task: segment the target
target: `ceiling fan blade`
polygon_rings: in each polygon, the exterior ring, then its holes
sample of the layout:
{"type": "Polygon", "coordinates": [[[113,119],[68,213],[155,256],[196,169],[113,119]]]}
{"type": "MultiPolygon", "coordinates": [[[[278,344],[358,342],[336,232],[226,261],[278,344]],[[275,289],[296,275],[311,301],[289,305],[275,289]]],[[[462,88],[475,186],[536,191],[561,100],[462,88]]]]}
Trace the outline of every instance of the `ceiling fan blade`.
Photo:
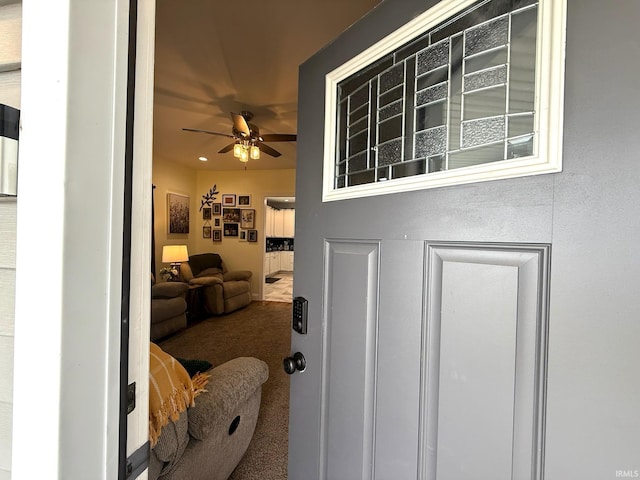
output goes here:
{"type": "Polygon", "coordinates": [[[261,152],[265,153],[273,157],[277,157],[281,156],[281,153],[269,146],[265,144],[260,142],[256,142],[256,145],[260,148],[261,152]]]}
{"type": "Polygon", "coordinates": [[[265,134],[261,135],[262,141],[267,142],[287,142],[296,141],[297,135],[295,134],[265,134]]]}
{"type": "Polygon", "coordinates": [[[251,136],[251,131],[249,126],[246,120],[243,115],[231,112],[231,118],[232,118],[235,130],[244,136],[249,137],[251,136]]]}
{"type": "Polygon", "coordinates": [[[236,142],[234,142],[222,148],[218,153],[226,153],[232,150],[233,150],[234,146],[236,142]]]}
{"type": "Polygon", "coordinates": [[[222,136],[230,138],[235,138],[233,135],[215,132],[204,130],[197,129],[183,128],[182,130],[191,132],[204,133],[212,135],[215,135],[222,136]]]}

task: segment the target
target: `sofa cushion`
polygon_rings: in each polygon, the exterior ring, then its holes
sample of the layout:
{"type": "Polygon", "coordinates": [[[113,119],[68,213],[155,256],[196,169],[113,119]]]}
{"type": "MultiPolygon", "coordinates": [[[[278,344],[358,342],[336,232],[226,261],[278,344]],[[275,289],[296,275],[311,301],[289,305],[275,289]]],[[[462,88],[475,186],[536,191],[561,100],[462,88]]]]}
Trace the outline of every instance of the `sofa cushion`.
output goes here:
{"type": "Polygon", "coordinates": [[[200,254],[193,255],[189,257],[189,264],[191,268],[192,272],[194,276],[198,276],[203,270],[210,268],[217,268],[222,270],[222,260],[219,254],[213,253],[206,253],[200,254]]]}
{"type": "Polygon", "coordinates": [[[198,278],[214,276],[223,279],[223,276],[222,269],[213,267],[214,268],[207,268],[203,270],[194,277],[198,278]]]}
{"type": "Polygon", "coordinates": [[[205,276],[203,277],[193,278],[188,282],[192,285],[202,285],[207,286],[214,285],[218,284],[219,285],[223,285],[223,281],[220,277],[216,276],[205,276]]]}

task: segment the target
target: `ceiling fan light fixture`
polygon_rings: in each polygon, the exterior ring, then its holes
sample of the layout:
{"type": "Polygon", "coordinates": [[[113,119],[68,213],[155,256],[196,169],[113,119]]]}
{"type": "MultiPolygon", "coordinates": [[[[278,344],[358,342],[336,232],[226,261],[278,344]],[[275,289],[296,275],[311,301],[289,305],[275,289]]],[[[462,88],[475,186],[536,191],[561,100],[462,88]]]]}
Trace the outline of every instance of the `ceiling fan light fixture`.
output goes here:
{"type": "Polygon", "coordinates": [[[243,111],[239,114],[231,112],[231,117],[233,122],[231,134],[198,129],[183,128],[184,131],[203,133],[230,138],[234,140],[218,151],[218,153],[223,154],[232,151],[235,158],[240,159],[244,164],[250,159],[255,160],[260,159],[263,153],[273,157],[278,157],[282,154],[267,144],[269,142],[294,142],[298,139],[296,134],[280,134],[280,133],[260,135],[260,129],[255,125],[248,122],[253,118],[253,113],[247,111],[243,111]]]}
{"type": "Polygon", "coordinates": [[[241,158],[244,150],[243,145],[240,143],[236,143],[233,148],[233,153],[234,157],[239,158],[241,158]]]}

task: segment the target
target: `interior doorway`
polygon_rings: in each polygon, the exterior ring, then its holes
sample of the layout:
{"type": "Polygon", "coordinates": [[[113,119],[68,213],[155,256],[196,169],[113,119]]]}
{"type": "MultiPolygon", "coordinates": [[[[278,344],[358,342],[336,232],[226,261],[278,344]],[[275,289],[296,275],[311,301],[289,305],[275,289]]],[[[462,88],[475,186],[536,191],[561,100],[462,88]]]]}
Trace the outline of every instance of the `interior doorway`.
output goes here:
{"type": "Polygon", "coordinates": [[[263,301],[292,302],[295,243],[295,197],[266,197],[264,201],[265,249],[263,253],[263,301]]]}

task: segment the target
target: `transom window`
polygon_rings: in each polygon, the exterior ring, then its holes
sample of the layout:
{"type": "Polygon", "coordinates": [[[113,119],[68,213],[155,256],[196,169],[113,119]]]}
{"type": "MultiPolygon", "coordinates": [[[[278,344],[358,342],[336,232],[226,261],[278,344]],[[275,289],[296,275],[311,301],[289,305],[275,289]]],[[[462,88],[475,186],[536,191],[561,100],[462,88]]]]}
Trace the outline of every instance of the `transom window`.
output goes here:
{"type": "MultiPolygon", "coordinates": [[[[325,144],[325,200],[362,196],[561,170],[560,157],[549,160],[549,126],[561,124],[561,117],[550,118],[539,113],[550,109],[542,102],[551,100],[549,80],[558,77],[558,58],[541,50],[551,35],[551,28],[541,28],[552,19],[564,13],[547,11],[547,2],[532,0],[489,0],[457,2],[453,0],[439,4],[406,27],[414,35],[410,39],[400,30],[327,76],[327,138],[325,144]],[[415,36],[416,25],[423,22],[422,32],[415,36]]],[[[562,81],[552,87],[562,88],[562,81]]]]}

